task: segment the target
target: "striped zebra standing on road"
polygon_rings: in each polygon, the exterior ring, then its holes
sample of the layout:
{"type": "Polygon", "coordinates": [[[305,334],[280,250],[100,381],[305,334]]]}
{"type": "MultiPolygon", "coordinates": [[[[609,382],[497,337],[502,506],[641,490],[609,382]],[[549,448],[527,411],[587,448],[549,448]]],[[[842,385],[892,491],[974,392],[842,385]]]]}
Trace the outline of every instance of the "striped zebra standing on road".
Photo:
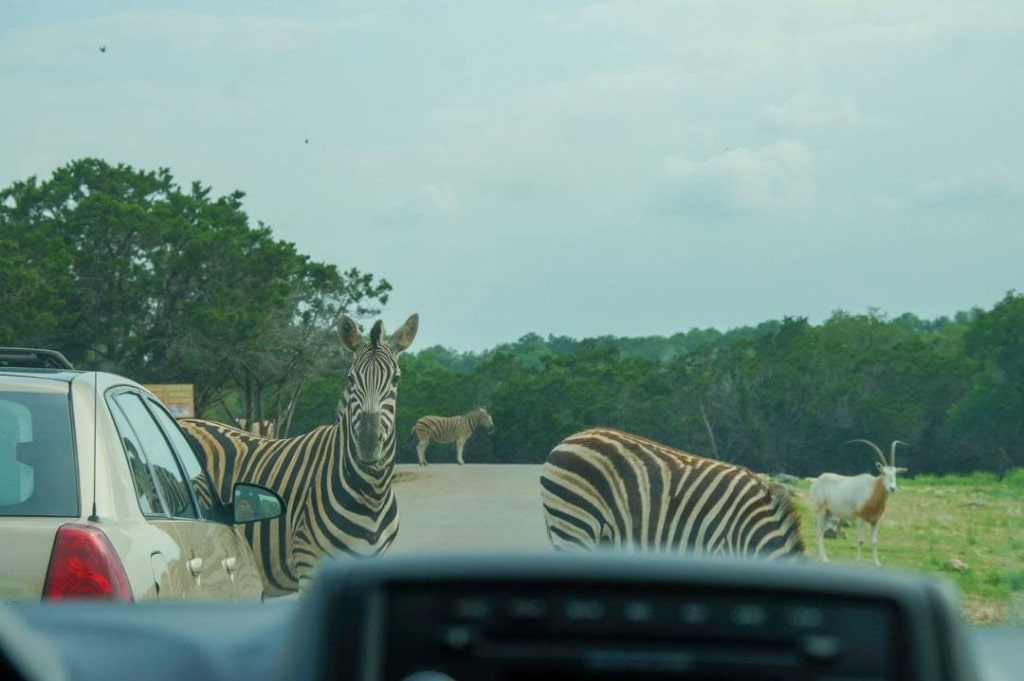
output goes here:
{"type": "Polygon", "coordinates": [[[476,429],[482,428],[492,432],[494,427],[492,418],[485,408],[481,406],[461,415],[452,417],[426,416],[419,419],[413,427],[412,432],[418,439],[417,451],[420,466],[427,466],[426,449],[431,442],[441,444],[456,443],[457,461],[459,465],[464,464],[463,453],[464,445],[476,429]]]}
{"type": "Polygon", "coordinates": [[[398,532],[398,511],[391,484],[394,468],[396,403],[400,372],[396,358],[413,342],[418,326],[418,316],[414,314],[391,337],[384,337],[381,321],[374,323],[367,340],[354,321],[342,314],[337,325],[344,346],[352,356],[346,386],[338,404],[338,424],[319,427],[304,435],[283,439],[266,439],[224,424],[195,419],[178,420],[198,451],[205,455],[207,466],[221,496],[228,502],[234,482],[249,482],[269,488],[285,500],[285,512],[281,518],[245,525],[246,536],[260,560],[266,595],[282,595],[306,588],[307,580],[319,560],[326,556],[372,556],[387,550],[398,532]]]}
{"type": "Polygon", "coordinates": [[[745,468],[689,454],[639,436],[600,427],[569,436],[552,450],[541,470],[542,499],[549,539],[557,550],[592,550],[606,547],[621,551],[649,553],[687,552],[720,556],[782,558],[803,556],[804,547],[799,516],[788,498],[775,495],[755,474],[745,468]]]}

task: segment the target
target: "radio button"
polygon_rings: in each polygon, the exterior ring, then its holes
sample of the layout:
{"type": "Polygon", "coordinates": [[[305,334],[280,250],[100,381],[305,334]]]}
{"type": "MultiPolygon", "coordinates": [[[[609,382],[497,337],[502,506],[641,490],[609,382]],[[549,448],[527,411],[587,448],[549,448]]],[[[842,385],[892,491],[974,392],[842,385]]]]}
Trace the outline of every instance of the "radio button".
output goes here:
{"type": "Polygon", "coordinates": [[[838,637],[826,635],[810,635],[803,639],[802,645],[803,653],[807,658],[820,663],[825,663],[834,661],[839,657],[842,651],[842,643],[838,637]]]}
{"type": "Polygon", "coordinates": [[[637,600],[624,602],[622,609],[622,615],[625,620],[630,623],[638,624],[651,622],[654,618],[655,608],[649,601],[637,600]]]}
{"type": "Polygon", "coordinates": [[[477,638],[476,632],[472,628],[461,625],[454,625],[442,629],[440,639],[441,646],[451,652],[463,652],[469,649],[475,642],[477,638]]]}
{"type": "Polygon", "coordinates": [[[603,603],[597,600],[587,599],[575,599],[567,601],[564,605],[563,612],[565,616],[569,621],[580,622],[588,622],[598,621],[604,618],[605,614],[605,607],[603,603]]]}
{"type": "Polygon", "coordinates": [[[762,627],[768,622],[768,611],[762,606],[754,604],[745,604],[733,607],[730,614],[731,622],[736,626],[750,629],[762,627]]]}
{"type": "Polygon", "coordinates": [[[696,626],[707,624],[710,618],[710,610],[707,605],[699,603],[684,603],[679,610],[679,616],[681,621],[687,625],[696,626]]]}
{"type": "Polygon", "coordinates": [[[549,607],[547,601],[541,598],[523,597],[517,597],[507,601],[505,610],[510,619],[518,621],[540,621],[546,618],[549,612],[549,607]]]}
{"type": "Polygon", "coordinates": [[[454,600],[451,605],[451,613],[457,620],[479,622],[487,619],[491,616],[493,609],[492,601],[482,598],[465,597],[454,600]]]}
{"type": "Polygon", "coordinates": [[[822,626],[825,618],[824,613],[820,608],[809,606],[803,606],[801,607],[794,607],[788,610],[787,615],[788,623],[793,627],[799,629],[816,629],[822,626]]]}

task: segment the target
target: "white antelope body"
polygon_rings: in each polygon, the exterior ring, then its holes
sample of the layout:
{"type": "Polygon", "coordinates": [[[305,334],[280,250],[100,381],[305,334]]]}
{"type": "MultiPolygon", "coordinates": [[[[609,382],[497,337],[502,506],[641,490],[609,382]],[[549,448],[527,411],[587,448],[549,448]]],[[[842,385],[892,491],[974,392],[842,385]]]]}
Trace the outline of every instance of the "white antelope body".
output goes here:
{"type": "Polygon", "coordinates": [[[864,524],[870,524],[873,559],[876,566],[880,566],[877,550],[878,523],[885,509],[889,495],[897,490],[896,475],[907,470],[895,466],[895,452],[898,444],[907,444],[897,440],[892,441],[890,461],[886,461],[882,451],[873,443],[867,440],[852,440],[848,442],[862,442],[872,447],[880,459],[876,464],[879,475],[862,474],[854,476],[846,476],[833,473],[824,473],[813,481],[808,492],[809,503],[815,515],[815,530],[820,560],[828,562],[824,546],[824,536],[829,515],[845,520],[857,520],[857,561],[861,562],[864,524]]]}

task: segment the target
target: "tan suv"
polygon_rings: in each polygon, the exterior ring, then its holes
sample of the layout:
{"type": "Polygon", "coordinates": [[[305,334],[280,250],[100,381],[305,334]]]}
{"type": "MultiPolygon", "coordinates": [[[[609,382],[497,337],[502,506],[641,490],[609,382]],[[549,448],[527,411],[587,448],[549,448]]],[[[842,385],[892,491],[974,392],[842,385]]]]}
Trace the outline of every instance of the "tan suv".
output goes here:
{"type": "Polygon", "coordinates": [[[173,418],[155,396],[139,384],[111,373],[74,371],[61,354],[52,351],[0,348],[0,546],[0,602],[93,597],[121,600],[212,599],[260,598],[263,585],[256,560],[237,524],[279,516],[282,500],[269,490],[251,485],[236,485],[232,504],[223,504],[212,490],[207,474],[173,418]]]}

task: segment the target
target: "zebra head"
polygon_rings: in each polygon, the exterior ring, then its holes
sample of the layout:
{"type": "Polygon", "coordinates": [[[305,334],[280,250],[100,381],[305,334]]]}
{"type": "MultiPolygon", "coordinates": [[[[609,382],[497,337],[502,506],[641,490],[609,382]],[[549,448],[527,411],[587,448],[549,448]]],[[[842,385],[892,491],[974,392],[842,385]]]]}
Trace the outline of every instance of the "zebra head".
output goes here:
{"type": "Polygon", "coordinates": [[[479,406],[473,412],[473,417],[474,425],[478,428],[482,428],[492,433],[494,429],[493,419],[484,406],[479,406]]]}
{"type": "Polygon", "coordinates": [[[397,358],[412,342],[418,329],[418,314],[412,314],[402,327],[389,337],[384,337],[382,322],[377,320],[366,339],[354,321],[343,313],[338,320],[339,335],[344,346],[351,355],[351,365],[348,373],[347,384],[338,405],[338,417],[345,431],[346,447],[354,456],[354,460],[364,468],[381,469],[393,460],[395,448],[395,423],[397,392],[400,376],[397,358]]]}

